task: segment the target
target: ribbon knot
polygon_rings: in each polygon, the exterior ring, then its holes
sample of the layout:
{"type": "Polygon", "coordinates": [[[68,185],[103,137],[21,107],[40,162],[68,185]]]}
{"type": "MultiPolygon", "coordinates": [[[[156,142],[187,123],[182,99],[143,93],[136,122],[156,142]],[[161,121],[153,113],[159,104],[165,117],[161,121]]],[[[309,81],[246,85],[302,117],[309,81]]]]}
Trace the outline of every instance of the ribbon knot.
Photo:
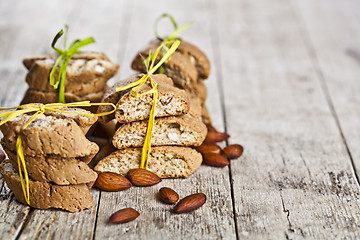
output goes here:
{"type": "Polygon", "coordinates": [[[154,122],[155,116],[155,112],[158,95],[157,82],[152,79],[151,75],[156,72],[157,69],[161,67],[164,62],[173,54],[180,44],[179,40],[170,42],[172,45],[163,57],[160,60],[155,66],[155,63],[158,55],[161,49],[167,44],[169,44],[169,42],[163,42],[157,49],[154,54],[151,55],[151,49],[148,56],[152,56],[150,60],[150,66],[147,65],[148,72],[146,74],[142,74],[142,77],[138,80],[134,82],[127,86],[118,88],[117,87],[116,91],[122,91],[127,89],[132,88],[131,93],[130,91],[131,96],[138,98],[139,97],[148,94],[153,94],[153,101],[149,118],[147,130],[144,143],[143,145],[140,166],[140,168],[147,168],[151,149],[151,137],[153,129],[154,122]],[[142,93],[138,93],[137,91],[144,83],[148,81],[149,79],[151,87],[149,91],[142,93]]]}
{"type": "MultiPolygon", "coordinates": [[[[0,111],[7,110],[11,110],[1,113],[0,114],[0,118],[5,118],[0,121],[0,126],[13,119],[23,114],[27,114],[32,112],[36,112],[27,120],[22,129],[26,128],[35,120],[43,115],[47,111],[54,111],[64,113],[68,113],[77,115],[90,116],[102,116],[110,114],[116,111],[116,107],[113,103],[90,103],[90,101],[82,101],[84,102],[64,103],[53,103],[42,105],[31,104],[27,104],[21,105],[17,107],[7,108],[0,108],[0,111]],[[59,108],[72,107],[85,107],[94,106],[97,105],[111,105],[114,109],[111,111],[99,114],[93,114],[72,112],[59,109],[59,108]]],[[[22,144],[21,136],[18,134],[16,141],[16,147],[18,168],[20,177],[21,184],[25,199],[26,203],[30,205],[30,200],[29,179],[26,167],[25,159],[23,151],[22,144]],[[22,176],[24,171],[24,177],[22,176]]]]}

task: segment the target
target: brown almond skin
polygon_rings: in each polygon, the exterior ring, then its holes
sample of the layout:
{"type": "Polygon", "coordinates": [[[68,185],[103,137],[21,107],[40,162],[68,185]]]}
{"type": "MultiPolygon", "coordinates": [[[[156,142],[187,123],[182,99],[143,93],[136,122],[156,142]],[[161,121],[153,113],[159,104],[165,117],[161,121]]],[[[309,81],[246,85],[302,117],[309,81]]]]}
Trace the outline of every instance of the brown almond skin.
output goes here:
{"type": "Polygon", "coordinates": [[[218,132],[214,126],[210,124],[207,124],[206,126],[208,130],[208,132],[218,132]]]}
{"type": "Polygon", "coordinates": [[[235,159],[240,157],[243,153],[243,146],[242,146],[238,144],[233,144],[228,146],[223,149],[224,154],[230,159],[235,159]]]}
{"type": "Polygon", "coordinates": [[[110,216],[109,221],[111,223],[124,223],[132,221],[137,218],[140,214],[139,212],[132,208],[125,208],[120,210],[119,210],[110,216]]]}
{"type": "Polygon", "coordinates": [[[114,192],[124,190],[130,188],[132,185],[128,179],[119,174],[111,172],[104,172],[99,174],[97,179],[94,185],[98,188],[105,191],[114,192]]]}
{"type": "Polygon", "coordinates": [[[226,140],[230,137],[229,136],[227,133],[217,132],[208,132],[204,141],[204,142],[208,143],[221,142],[226,140]]]}
{"type": "Polygon", "coordinates": [[[213,143],[204,143],[198,147],[195,148],[196,150],[202,154],[211,153],[215,153],[220,154],[221,152],[221,148],[217,145],[213,143]]]}
{"type": "Polygon", "coordinates": [[[188,196],[179,201],[177,205],[175,206],[174,211],[176,213],[184,213],[192,211],[197,209],[201,207],[206,201],[206,195],[202,193],[197,193],[188,196]]]}
{"type": "Polygon", "coordinates": [[[139,169],[141,168],[136,169],[130,169],[127,175],[131,182],[136,186],[151,186],[157,184],[161,182],[161,178],[152,172],[145,169],[139,169]]]}
{"type": "Polygon", "coordinates": [[[207,154],[203,154],[203,160],[205,164],[212,166],[219,167],[223,167],[229,165],[229,161],[223,156],[221,154],[209,153],[207,154]]]}
{"type": "Polygon", "coordinates": [[[172,204],[177,202],[179,198],[179,196],[173,189],[166,187],[164,187],[159,190],[159,194],[160,198],[163,202],[168,204],[172,204]]]}
{"type": "Polygon", "coordinates": [[[6,156],[4,152],[5,151],[0,150],[0,164],[6,157],[6,156]]]}

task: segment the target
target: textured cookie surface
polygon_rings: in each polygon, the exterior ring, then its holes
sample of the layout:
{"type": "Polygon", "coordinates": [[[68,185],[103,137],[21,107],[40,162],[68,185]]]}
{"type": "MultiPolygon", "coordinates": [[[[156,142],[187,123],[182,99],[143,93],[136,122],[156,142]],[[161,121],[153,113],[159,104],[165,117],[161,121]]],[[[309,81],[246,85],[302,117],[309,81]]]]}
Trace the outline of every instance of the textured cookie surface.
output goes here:
{"type": "MultiPolygon", "coordinates": [[[[30,178],[37,181],[44,182],[50,182],[54,183],[58,185],[66,185],[75,184],[92,183],[96,181],[97,177],[97,173],[90,169],[90,167],[84,162],[79,159],[73,158],[64,158],[53,156],[45,156],[41,155],[33,157],[29,156],[25,156],[26,167],[30,178]]],[[[16,152],[11,151],[5,148],[4,149],[8,156],[10,161],[15,168],[19,168],[18,167],[16,152]]]]}
{"type": "MultiPolygon", "coordinates": [[[[30,195],[30,206],[41,209],[56,208],[63,209],[70,212],[77,212],[92,207],[94,203],[91,197],[89,188],[93,184],[84,184],[60,186],[44,182],[35,181],[30,179],[29,183],[30,195]]],[[[22,189],[19,175],[17,171],[8,160],[4,160],[0,165],[0,172],[7,185],[13,192],[17,200],[22,203],[26,204],[25,198],[22,189]]]]}
{"type": "Polygon", "coordinates": [[[27,128],[23,129],[24,124],[31,118],[31,115],[21,115],[9,121],[0,127],[0,129],[4,136],[1,141],[3,145],[11,151],[15,151],[16,147],[16,140],[18,135],[20,134],[22,141],[22,147],[25,155],[33,156],[42,155],[58,155],[66,158],[71,157],[85,157],[96,154],[99,149],[97,145],[88,140],[81,129],[74,120],[68,119],[61,119],[51,116],[46,116],[44,115],[33,121],[27,128]]]}
{"type": "MultiPolygon", "coordinates": [[[[189,94],[182,90],[171,85],[163,83],[162,81],[156,80],[157,76],[163,77],[165,75],[153,75],[154,80],[158,82],[158,100],[156,106],[155,113],[155,117],[159,117],[179,115],[186,114],[189,110],[189,94]]],[[[144,120],[149,118],[153,101],[152,94],[148,94],[141,96],[137,98],[133,96],[129,92],[122,96],[116,105],[117,109],[115,113],[116,120],[121,123],[131,122],[136,121],[144,120]]],[[[144,93],[152,89],[149,82],[145,82],[142,86],[138,91],[139,94],[144,93]]]]}
{"type": "MultiPolygon", "coordinates": [[[[66,75],[65,88],[67,93],[72,93],[76,95],[85,95],[91,93],[98,92],[102,90],[109,79],[115,75],[120,65],[114,64],[101,54],[93,53],[88,53],[89,57],[85,51],[84,53],[74,55],[70,60],[66,70],[66,75]]],[[[26,77],[26,80],[30,88],[38,91],[51,92],[55,93],[59,90],[53,88],[50,84],[49,80],[49,76],[57,57],[56,55],[48,55],[41,58],[24,59],[24,65],[29,67],[29,71],[26,77]]],[[[54,78],[57,79],[57,71],[54,78]]]]}
{"type": "MultiPolygon", "coordinates": [[[[202,160],[201,154],[191,148],[171,146],[162,146],[160,147],[153,147],[151,150],[148,166],[148,170],[153,172],[162,178],[176,178],[187,177],[196,171],[200,167],[202,160]]],[[[109,155],[102,160],[95,166],[95,170],[103,172],[107,171],[114,172],[124,175],[126,175],[130,169],[139,168],[141,157],[141,148],[126,148],[128,149],[118,150],[109,155]]]]}
{"type": "MultiPolygon", "coordinates": [[[[172,78],[174,82],[177,86],[185,89],[191,87],[198,79],[198,73],[195,64],[188,55],[183,54],[177,51],[172,54],[170,59],[167,63],[163,64],[163,68],[164,74],[172,78]]],[[[135,70],[142,72],[146,72],[146,68],[143,58],[147,58],[151,48],[153,53],[160,45],[160,40],[154,40],[143,50],[137,54],[133,61],[131,66],[135,70]]],[[[161,58],[159,56],[158,60],[161,58]]]]}

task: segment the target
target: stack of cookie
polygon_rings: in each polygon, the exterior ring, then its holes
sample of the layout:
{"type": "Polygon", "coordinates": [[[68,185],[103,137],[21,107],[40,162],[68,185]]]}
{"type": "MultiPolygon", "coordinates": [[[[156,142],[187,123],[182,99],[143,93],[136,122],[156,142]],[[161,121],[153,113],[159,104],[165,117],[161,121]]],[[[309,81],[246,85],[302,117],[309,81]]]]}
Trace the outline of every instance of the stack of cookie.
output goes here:
{"type": "MultiPolygon", "coordinates": [[[[186,177],[195,172],[201,164],[202,158],[200,154],[190,147],[201,145],[205,138],[207,130],[201,119],[201,106],[199,98],[192,98],[190,94],[186,91],[175,87],[172,79],[163,74],[156,74],[151,76],[154,81],[158,83],[158,100],[156,106],[154,127],[152,132],[150,157],[148,163],[148,169],[162,178],[177,177],[186,177]]],[[[128,85],[130,83],[140,79],[141,76],[134,76],[118,83],[105,94],[104,102],[111,102],[116,104],[117,108],[114,116],[100,117],[100,121],[105,122],[111,120],[111,117],[115,117],[117,121],[120,125],[114,135],[112,143],[115,148],[118,149],[103,159],[95,166],[95,170],[103,172],[107,171],[114,172],[124,175],[131,169],[139,167],[142,149],[147,131],[148,121],[152,104],[152,94],[144,95],[138,98],[133,97],[129,91],[116,92],[114,88],[128,85]]],[[[150,83],[145,83],[138,91],[139,94],[149,91],[151,87],[150,83]]],[[[105,106],[101,106],[97,112],[106,112],[105,106]]]]}
{"type": "Polygon", "coordinates": [[[16,139],[21,135],[22,147],[27,171],[29,178],[30,202],[30,206],[41,209],[54,208],[59,208],[72,212],[76,212],[90,207],[94,204],[89,191],[93,184],[97,178],[97,173],[90,169],[87,165],[98,151],[99,149],[97,145],[86,138],[85,134],[93,124],[97,121],[97,117],[77,115],[81,113],[90,114],[90,112],[82,109],[72,108],[64,108],[63,110],[70,112],[79,113],[74,114],[48,111],[43,115],[32,122],[27,128],[23,128],[24,124],[30,119],[32,115],[23,114],[5,123],[0,128],[4,136],[1,141],[1,143],[8,156],[9,160],[4,160],[0,166],[0,171],[8,186],[14,193],[16,198],[19,202],[26,203],[18,170],[16,139]]]}
{"type": "MultiPolygon", "coordinates": [[[[81,101],[100,102],[107,87],[106,82],[118,72],[119,65],[112,63],[104,53],[94,52],[82,52],[74,55],[70,60],[66,69],[65,92],[65,98],[66,102],[77,102],[81,101]]],[[[26,77],[26,82],[28,83],[29,87],[21,103],[52,103],[58,101],[58,89],[55,89],[50,85],[49,76],[52,69],[58,56],[54,54],[41,57],[23,59],[23,62],[25,66],[29,71],[26,77]]],[[[55,79],[57,79],[57,71],[55,74],[55,79]]],[[[89,110],[96,110],[95,107],[89,110]]]]}
{"type": "MultiPolygon", "coordinates": [[[[163,65],[163,70],[164,74],[172,78],[176,86],[189,92],[193,96],[200,99],[202,110],[202,119],[205,124],[210,124],[211,120],[206,107],[205,102],[207,95],[207,89],[203,81],[209,77],[210,69],[210,63],[206,55],[199,48],[188,42],[181,40],[181,43],[174,54],[172,54],[170,61],[169,61],[163,65]]],[[[156,40],[152,40],[148,46],[137,54],[132,63],[132,68],[137,71],[141,72],[145,72],[146,70],[143,59],[148,57],[149,51],[151,49],[153,53],[160,45],[162,41],[156,40]]]]}

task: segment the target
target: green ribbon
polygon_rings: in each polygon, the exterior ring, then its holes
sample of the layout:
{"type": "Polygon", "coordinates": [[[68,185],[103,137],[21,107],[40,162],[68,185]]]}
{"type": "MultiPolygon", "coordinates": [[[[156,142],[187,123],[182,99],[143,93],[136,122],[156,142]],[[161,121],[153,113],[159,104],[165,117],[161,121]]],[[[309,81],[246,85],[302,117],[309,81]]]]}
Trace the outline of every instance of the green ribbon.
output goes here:
{"type": "MultiPolygon", "coordinates": [[[[192,25],[192,24],[196,22],[195,20],[187,23],[181,27],[179,28],[173,16],[167,13],[165,13],[156,18],[156,19],[154,23],[154,33],[157,39],[161,41],[161,42],[165,44],[160,54],[160,58],[166,54],[170,47],[171,43],[175,40],[180,39],[176,36],[182,32],[192,25]],[[171,34],[166,37],[161,37],[158,33],[157,27],[159,22],[159,21],[164,18],[168,18],[171,22],[174,28],[174,30],[171,34]]],[[[147,66],[153,58],[154,52],[153,54],[149,53],[149,55],[144,61],[145,65],[147,66]]],[[[157,73],[163,73],[163,67],[161,66],[157,71],[157,73]]],[[[170,61],[170,57],[166,62],[170,61]]]]}
{"type": "Polygon", "coordinates": [[[50,85],[55,89],[59,88],[58,97],[58,103],[65,103],[65,86],[66,72],[66,68],[70,60],[75,54],[81,52],[78,49],[87,45],[95,42],[95,40],[91,37],[81,40],[77,39],[73,41],[66,50],[66,43],[67,37],[68,27],[66,24],[65,29],[64,50],[54,47],[58,40],[64,33],[63,28],[57,33],[52,42],[51,46],[56,52],[60,54],[55,63],[50,73],[50,85]],[[60,66],[58,76],[56,83],[54,77],[56,70],[58,66],[60,66]]]}

